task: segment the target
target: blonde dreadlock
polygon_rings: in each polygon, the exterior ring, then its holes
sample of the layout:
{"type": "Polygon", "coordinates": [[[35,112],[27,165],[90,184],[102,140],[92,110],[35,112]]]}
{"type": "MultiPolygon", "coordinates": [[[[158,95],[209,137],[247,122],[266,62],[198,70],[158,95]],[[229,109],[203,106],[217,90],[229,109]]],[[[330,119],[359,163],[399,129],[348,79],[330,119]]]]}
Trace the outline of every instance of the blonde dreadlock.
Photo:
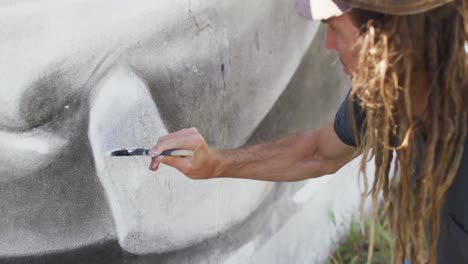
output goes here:
{"type": "MultiPolygon", "coordinates": [[[[373,184],[363,197],[371,195],[373,202],[372,224],[376,220],[378,197],[379,193],[383,193],[385,208],[393,235],[392,252],[392,263],[403,263],[405,259],[410,258],[412,263],[436,262],[436,242],[438,237],[440,212],[446,193],[458,171],[467,130],[467,70],[467,57],[465,51],[465,44],[467,40],[467,7],[466,0],[457,0],[452,3],[422,14],[403,16],[396,16],[377,14],[363,25],[363,30],[358,44],[361,48],[357,70],[353,77],[352,96],[357,96],[366,115],[360,146],[363,154],[361,170],[365,176],[367,162],[371,157],[375,157],[375,172],[373,184]],[[418,89],[422,82],[426,87],[427,97],[421,113],[416,114],[419,106],[415,105],[415,98],[421,95],[418,89]],[[417,137],[425,137],[425,152],[418,151],[417,137]],[[391,161],[400,175],[390,175],[391,161]],[[425,256],[425,240],[429,243],[429,255],[425,256]],[[421,162],[418,170],[415,165],[417,158],[421,162]]],[[[374,223],[371,228],[368,262],[372,258],[374,223]]]]}

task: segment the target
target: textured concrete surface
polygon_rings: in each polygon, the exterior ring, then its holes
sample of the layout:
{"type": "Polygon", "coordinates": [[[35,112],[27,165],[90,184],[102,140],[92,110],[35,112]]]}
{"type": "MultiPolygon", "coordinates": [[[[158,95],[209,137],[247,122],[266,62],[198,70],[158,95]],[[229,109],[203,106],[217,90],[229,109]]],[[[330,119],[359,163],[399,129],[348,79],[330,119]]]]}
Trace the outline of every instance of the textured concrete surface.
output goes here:
{"type": "Polygon", "coordinates": [[[152,146],[160,135],[185,127],[196,126],[211,145],[219,147],[236,147],[277,137],[288,133],[321,126],[331,120],[349,85],[336,58],[322,48],[324,32],[318,23],[308,22],[295,14],[293,1],[207,1],[106,1],[4,1],[0,5],[0,148],[0,263],[250,263],[313,263],[322,261],[355,210],[359,199],[356,164],[351,164],[333,176],[296,183],[272,183],[232,179],[193,181],[166,166],[156,173],[148,172],[149,158],[109,158],[109,151],[120,147],[152,146]],[[336,223],[330,222],[330,214],[335,215],[336,223]]]}

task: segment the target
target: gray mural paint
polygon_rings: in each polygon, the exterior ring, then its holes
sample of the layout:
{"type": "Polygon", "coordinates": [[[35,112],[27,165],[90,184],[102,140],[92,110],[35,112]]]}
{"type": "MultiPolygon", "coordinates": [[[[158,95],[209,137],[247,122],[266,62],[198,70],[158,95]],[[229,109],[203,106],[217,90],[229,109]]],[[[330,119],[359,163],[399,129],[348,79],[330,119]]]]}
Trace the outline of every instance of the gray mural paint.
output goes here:
{"type": "Polygon", "coordinates": [[[293,2],[268,0],[248,1],[194,1],[50,1],[3,1],[0,5],[0,129],[0,263],[320,263],[357,208],[359,196],[355,162],[334,175],[297,183],[275,183],[229,179],[190,181],[177,171],[164,166],[156,173],[148,172],[149,159],[142,157],[116,159],[108,155],[110,150],[126,147],[151,147],[160,135],[185,127],[196,126],[211,145],[219,147],[237,147],[273,138],[288,133],[321,126],[333,119],[334,113],[350,84],[341,73],[336,58],[322,47],[324,32],[318,23],[305,21],[295,13],[293,2]],[[330,222],[330,214],[335,214],[335,223],[330,222]]]}

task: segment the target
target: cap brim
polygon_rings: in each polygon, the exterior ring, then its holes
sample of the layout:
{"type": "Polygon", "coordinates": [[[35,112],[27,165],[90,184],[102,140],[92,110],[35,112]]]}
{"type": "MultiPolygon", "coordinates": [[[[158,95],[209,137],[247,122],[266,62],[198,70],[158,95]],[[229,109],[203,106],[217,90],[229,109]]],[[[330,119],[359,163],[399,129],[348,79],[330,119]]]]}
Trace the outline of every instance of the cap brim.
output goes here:
{"type": "Polygon", "coordinates": [[[296,0],[296,9],[298,14],[309,19],[316,20],[324,20],[328,19],[332,17],[339,16],[346,12],[350,10],[349,6],[342,2],[337,0],[296,0]]]}

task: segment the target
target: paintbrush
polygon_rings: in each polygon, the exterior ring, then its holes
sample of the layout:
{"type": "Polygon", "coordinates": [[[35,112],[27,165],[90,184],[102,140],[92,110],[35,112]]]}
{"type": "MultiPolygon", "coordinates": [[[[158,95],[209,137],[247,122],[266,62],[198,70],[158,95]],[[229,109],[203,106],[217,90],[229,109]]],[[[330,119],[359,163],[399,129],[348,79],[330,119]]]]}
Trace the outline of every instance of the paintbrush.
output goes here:
{"type": "MultiPolygon", "coordinates": [[[[141,148],[124,148],[126,149],[121,149],[112,151],[110,154],[112,156],[142,156],[149,155],[149,149],[141,148]]],[[[154,158],[160,156],[177,156],[182,157],[193,156],[193,151],[189,150],[177,149],[168,149],[170,150],[166,150],[155,156],[151,156],[154,158]]]]}

